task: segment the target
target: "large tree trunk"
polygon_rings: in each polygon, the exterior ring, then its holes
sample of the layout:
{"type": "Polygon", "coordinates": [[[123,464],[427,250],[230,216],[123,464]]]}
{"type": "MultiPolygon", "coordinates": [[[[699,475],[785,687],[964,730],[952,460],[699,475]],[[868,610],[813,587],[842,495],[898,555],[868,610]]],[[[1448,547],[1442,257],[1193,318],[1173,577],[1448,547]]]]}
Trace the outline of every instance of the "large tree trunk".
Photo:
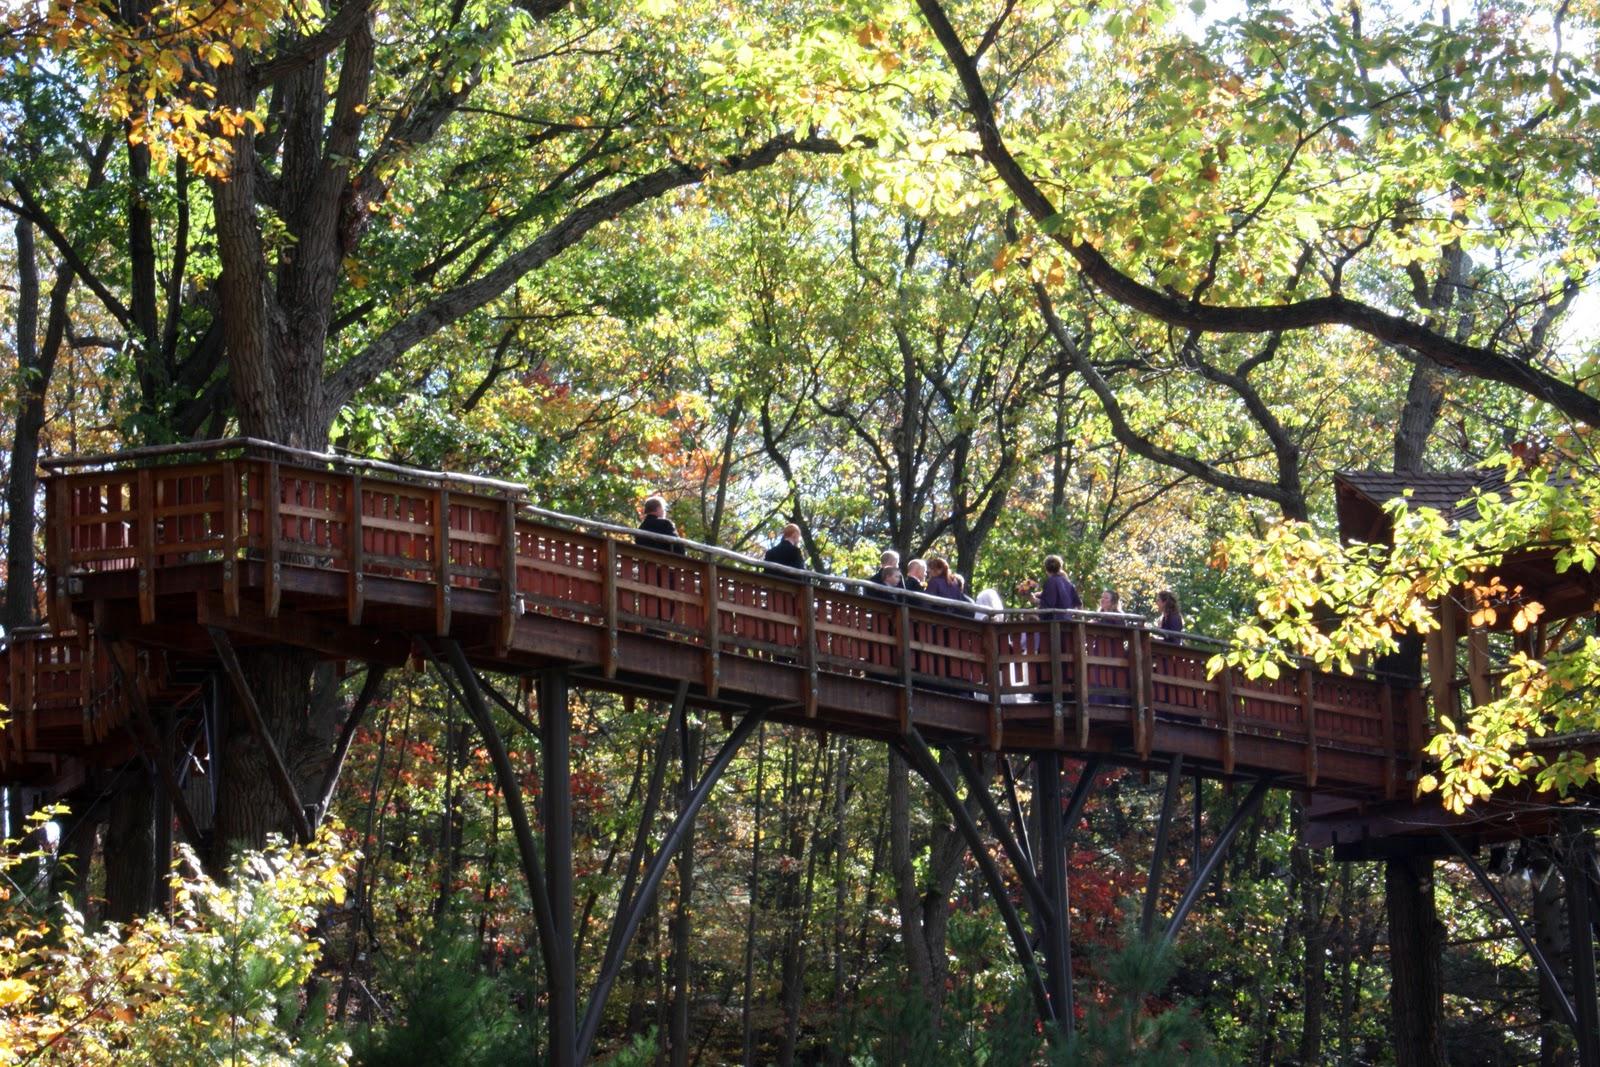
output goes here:
{"type": "Polygon", "coordinates": [[[1410,856],[1386,860],[1385,883],[1389,932],[1391,983],[1391,1030],[1398,1067],[1442,1067],[1446,1062],[1442,1034],[1442,992],[1440,970],[1442,931],[1434,899],[1433,860],[1410,856]]]}
{"type": "Polygon", "coordinates": [[[141,762],[129,767],[125,783],[111,795],[109,823],[105,842],[106,918],[114,922],[127,922],[149,912],[154,905],[156,876],[155,792],[151,775],[141,762]]]}
{"type": "Polygon", "coordinates": [[[38,343],[40,284],[32,223],[20,220],[15,228],[18,296],[15,339],[20,388],[13,443],[10,449],[6,495],[6,584],[4,605],[0,620],[7,630],[35,623],[37,615],[34,585],[37,464],[46,411],[46,399],[54,368],[65,337],[73,275],[67,268],[58,271],[51,290],[43,344],[38,343]]]}
{"type": "MultiPolygon", "coordinates": [[[[312,802],[332,754],[341,717],[331,666],[317,663],[314,653],[282,648],[240,649],[239,659],[270,736],[286,764],[302,805],[312,802]],[[313,693],[313,678],[320,683],[313,693]]],[[[270,833],[292,838],[294,821],[273,783],[265,750],[248,726],[247,717],[237,708],[237,695],[225,682],[224,691],[235,699],[221,701],[218,797],[213,848],[213,868],[221,872],[237,849],[262,847],[270,833]]]]}

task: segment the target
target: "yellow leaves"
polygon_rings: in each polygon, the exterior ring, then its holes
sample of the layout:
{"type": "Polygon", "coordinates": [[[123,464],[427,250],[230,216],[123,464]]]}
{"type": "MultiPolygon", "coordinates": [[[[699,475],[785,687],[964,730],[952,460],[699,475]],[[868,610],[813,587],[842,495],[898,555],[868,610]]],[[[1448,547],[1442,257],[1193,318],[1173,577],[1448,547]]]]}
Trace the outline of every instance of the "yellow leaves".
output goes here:
{"type": "Polygon", "coordinates": [[[0,1007],[12,1007],[32,997],[35,991],[34,987],[27,981],[15,978],[0,979],[0,1007]]]}

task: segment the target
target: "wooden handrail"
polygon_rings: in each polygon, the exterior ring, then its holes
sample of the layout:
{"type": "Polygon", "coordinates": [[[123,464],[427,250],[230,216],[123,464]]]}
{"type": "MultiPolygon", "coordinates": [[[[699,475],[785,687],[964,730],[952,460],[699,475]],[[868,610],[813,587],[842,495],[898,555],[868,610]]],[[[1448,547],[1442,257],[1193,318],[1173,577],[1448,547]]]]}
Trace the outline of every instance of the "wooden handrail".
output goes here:
{"type": "MultiPolygon", "coordinates": [[[[66,470],[50,475],[51,528],[75,531],[52,539],[51,588],[105,570],[152,570],[224,559],[265,588],[265,614],[275,616],[285,588],[283,571],[298,564],[343,573],[344,615],[353,625],[363,621],[366,585],[385,577],[430,583],[437,631],[450,629],[453,593],[476,588],[493,594],[498,610],[495,646],[506,652],[519,614],[553,613],[603,629],[600,666],[609,677],[617,671],[617,631],[657,631],[701,650],[705,688],[719,689],[726,657],[779,658],[805,671],[800,690],[808,716],[816,713],[819,671],[897,683],[908,728],[916,717],[912,691],[926,684],[988,704],[996,743],[1007,713],[996,704],[1048,702],[1056,742],[1086,746],[1095,708],[1108,707],[1134,734],[1136,750],[1146,756],[1161,718],[1201,723],[1227,735],[1228,763],[1244,737],[1275,737],[1308,746],[1309,774],[1318,773],[1317,749],[1393,750],[1396,727],[1382,721],[1379,675],[1335,677],[1310,672],[1316,682],[1286,691],[1227,672],[1219,680],[1206,677],[1205,662],[1222,643],[1196,634],[1155,634],[1142,617],[1075,610],[1006,609],[998,611],[766,563],[717,547],[678,540],[686,555],[636,542],[636,529],[537,509],[521,499],[521,486],[310,453],[241,440],[210,445],[209,455],[243,449],[243,457],[105,470],[66,470]],[[1049,685],[1040,687],[1036,665],[1049,664],[1049,685]],[[1063,711],[1073,702],[1070,739],[1063,711]]],[[[171,450],[86,458],[75,465],[172,458],[171,450]]],[[[153,572],[140,608],[152,606],[159,589],[153,572]]]]}

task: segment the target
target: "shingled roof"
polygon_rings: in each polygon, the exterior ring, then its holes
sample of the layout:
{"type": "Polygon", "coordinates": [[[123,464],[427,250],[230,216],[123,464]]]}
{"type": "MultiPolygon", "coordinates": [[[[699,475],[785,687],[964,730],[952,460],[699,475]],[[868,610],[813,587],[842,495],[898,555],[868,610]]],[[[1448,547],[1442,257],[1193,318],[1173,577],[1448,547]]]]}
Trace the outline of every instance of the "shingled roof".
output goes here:
{"type": "Polygon", "coordinates": [[[1335,473],[1341,531],[1347,536],[1370,541],[1371,508],[1381,513],[1384,506],[1392,500],[1407,497],[1412,507],[1432,507],[1454,522],[1472,517],[1476,514],[1474,505],[1461,506],[1476,490],[1497,491],[1506,488],[1505,468],[1493,468],[1431,472],[1345,471],[1335,473]],[[1348,530],[1346,521],[1347,501],[1353,496],[1366,506],[1352,509],[1360,514],[1350,516],[1362,530],[1348,530]]]}

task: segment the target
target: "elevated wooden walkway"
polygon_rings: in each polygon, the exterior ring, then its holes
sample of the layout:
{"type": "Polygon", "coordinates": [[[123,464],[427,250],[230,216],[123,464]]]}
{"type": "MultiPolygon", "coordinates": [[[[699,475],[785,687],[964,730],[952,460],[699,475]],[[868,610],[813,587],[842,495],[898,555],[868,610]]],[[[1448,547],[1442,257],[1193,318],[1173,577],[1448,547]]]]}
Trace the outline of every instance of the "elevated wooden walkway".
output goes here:
{"type": "MultiPolygon", "coordinates": [[[[1007,750],[1097,754],[1128,765],[1164,767],[1180,753],[1190,768],[1369,800],[1407,794],[1425,714],[1422,691],[1388,679],[1291,670],[1278,680],[1248,679],[1235,670],[1209,680],[1205,665],[1217,646],[1204,638],[1164,634],[1133,618],[1015,610],[987,619],[948,601],[888,593],[865,583],[774,569],[725,551],[687,544],[685,556],[637,543],[629,530],[537,510],[513,484],[296,452],[260,443],[226,443],[64,462],[47,479],[47,562],[52,624],[56,631],[110,634],[181,663],[212,658],[206,627],[225,628],[240,643],[265,642],[309,649],[329,658],[400,664],[420,637],[452,636],[479,668],[516,673],[555,665],[572,668],[575,683],[622,691],[669,694],[686,681],[692,703],[714,708],[760,707],[771,717],[864,736],[894,736],[913,724],[930,739],[1007,750]]],[[[50,729],[27,735],[26,748],[70,754],[108,737],[118,718],[93,641],[43,636],[13,642],[13,690],[23,719],[50,729]]]]}

